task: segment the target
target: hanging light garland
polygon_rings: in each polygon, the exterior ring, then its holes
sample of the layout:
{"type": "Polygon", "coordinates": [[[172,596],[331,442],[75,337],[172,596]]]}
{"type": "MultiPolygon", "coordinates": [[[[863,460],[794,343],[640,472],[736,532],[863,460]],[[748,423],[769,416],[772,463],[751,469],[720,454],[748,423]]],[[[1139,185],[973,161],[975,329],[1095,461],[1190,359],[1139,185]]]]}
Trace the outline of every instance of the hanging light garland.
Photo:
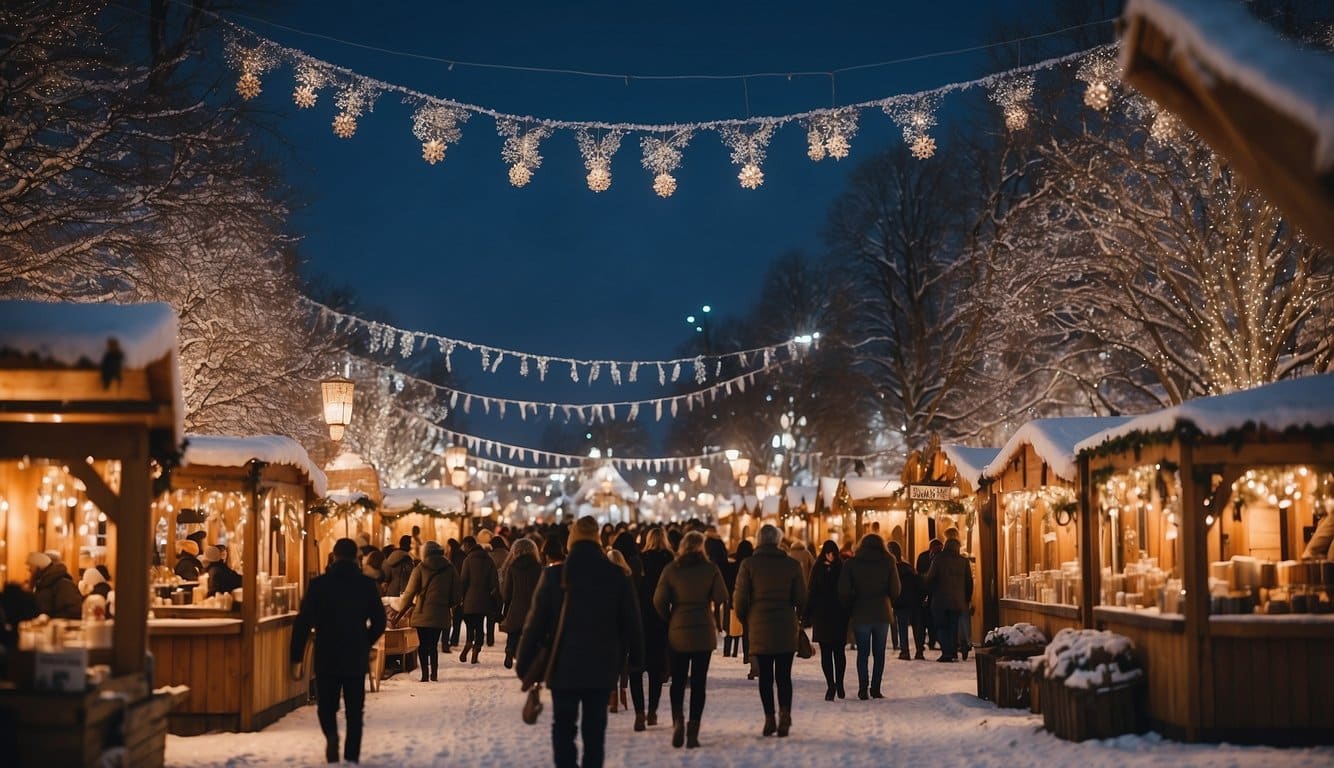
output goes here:
{"type": "Polygon", "coordinates": [[[497,132],[506,139],[502,151],[502,159],[510,166],[508,176],[510,183],[516,187],[524,187],[531,179],[533,171],[540,167],[543,159],[539,151],[541,142],[551,135],[551,128],[541,125],[532,126],[526,130],[521,122],[505,119],[497,120],[497,132]]]}
{"type": "Polygon", "coordinates": [[[808,156],[813,162],[819,162],[827,156],[837,160],[847,157],[850,150],[850,140],[856,133],[858,126],[859,111],[855,109],[843,109],[825,114],[813,116],[804,122],[807,128],[808,156]]]}
{"type": "Polygon", "coordinates": [[[443,160],[448,146],[458,141],[461,137],[460,125],[468,120],[471,114],[456,107],[441,105],[427,105],[419,108],[413,115],[413,133],[422,144],[422,157],[425,162],[433,165],[443,160]]]}
{"type": "Polygon", "coordinates": [[[1115,48],[1103,48],[1092,51],[1081,63],[1076,73],[1076,78],[1085,83],[1084,103],[1090,108],[1100,111],[1107,109],[1111,102],[1114,93],[1113,89],[1118,80],[1115,48]]]}
{"type": "Polygon", "coordinates": [[[333,132],[340,138],[349,139],[354,135],[358,127],[357,120],[365,112],[371,111],[377,94],[376,89],[366,81],[355,81],[343,87],[334,101],[339,111],[332,123],[333,132]]]}
{"type": "Polygon", "coordinates": [[[595,137],[590,129],[583,128],[576,130],[576,140],[587,171],[586,183],[591,191],[598,193],[603,192],[610,188],[611,182],[610,164],[611,158],[619,148],[624,132],[614,129],[606,132],[600,137],[595,137]]]}
{"type": "Polygon", "coordinates": [[[764,161],[767,147],[775,128],[774,123],[762,123],[753,130],[748,132],[743,125],[725,125],[718,129],[723,141],[731,150],[731,160],[733,164],[742,166],[738,176],[739,184],[746,189],[756,189],[763,184],[764,176],[761,166],[764,161]]]}
{"type": "Polygon", "coordinates": [[[1006,127],[1011,131],[1019,131],[1024,129],[1028,123],[1034,86],[1034,78],[1030,75],[1020,75],[1001,83],[993,90],[990,96],[991,100],[1001,108],[1006,127]]]}
{"type": "Polygon", "coordinates": [[[937,145],[928,132],[937,124],[936,113],[939,103],[939,93],[928,93],[887,104],[883,107],[884,112],[901,128],[905,142],[915,158],[924,160],[933,156],[937,145]]]}
{"type": "Polygon", "coordinates": [[[1185,128],[1176,115],[1164,109],[1156,109],[1149,130],[1149,137],[1160,144],[1168,144],[1178,141],[1185,133],[1185,128]]]}
{"type": "Polygon", "coordinates": [[[233,67],[240,70],[235,89],[237,94],[244,100],[250,100],[259,96],[262,90],[261,76],[276,67],[280,61],[276,48],[264,41],[252,47],[247,47],[234,40],[229,42],[226,49],[226,57],[233,67]]]}
{"type": "Polygon", "coordinates": [[[317,103],[319,90],[329,84],[329,78],[325,71],[313,62],[305,62],[297,65],[295,69],[295,76],[296,84],[293,91],[293,100],[298,109],[305,109],[313,107],[317,103]]]}
{"type": "Polygon", "coordinates": [[[672,172],[677,170],[682,159],[684,149],[694,133],[689,129],[682,129],[664,138],[653,136],[646,136],[641,139],[644,168],[654,173],[653,188],[655,193],[662,198],[670,197],[675,191],[677,184],[672,172]]]}

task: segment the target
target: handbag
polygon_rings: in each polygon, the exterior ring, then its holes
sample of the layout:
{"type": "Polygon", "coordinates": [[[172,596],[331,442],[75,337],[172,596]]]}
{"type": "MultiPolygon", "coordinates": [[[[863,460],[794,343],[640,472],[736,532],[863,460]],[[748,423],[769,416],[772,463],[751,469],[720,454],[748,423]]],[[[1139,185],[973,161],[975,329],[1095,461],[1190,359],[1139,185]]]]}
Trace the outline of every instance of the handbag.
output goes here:
{"type": "Polygon", "coordinates": [[[814,657],[814,650],[806,630],[799,629],[797,637],[797,647],[796,654],[798,658],[807,659],[814,657]]]}
{"type": "Polygon", "coordinates": [[[562,567],[562,588],[563,592],[561,608],[555,632],[551,643],[540,646],[534,659],[522,681],[521,690],[526,691],[527,695],[521,714],[524,724],[534,725],[544,708],[541,699],[541,688],[549,679],[554,662],[554,651],[559,645],[565,623],[568,600],[568,590],[564,577],[564,571],[562,567]]]}

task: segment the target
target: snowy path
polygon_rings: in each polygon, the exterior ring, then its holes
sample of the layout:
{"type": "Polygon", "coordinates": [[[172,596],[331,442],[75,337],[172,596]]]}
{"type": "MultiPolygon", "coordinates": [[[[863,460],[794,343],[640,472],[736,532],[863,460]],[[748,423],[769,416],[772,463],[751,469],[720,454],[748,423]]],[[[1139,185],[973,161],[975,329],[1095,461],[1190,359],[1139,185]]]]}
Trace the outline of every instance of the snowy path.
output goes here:
{"type": "MultiPolygon", "coordinates": [[[[643,733],[632,732],[633,713],[609,714],[607,766],[795,766],[832,765],[841,768],[903,764],[922,766],[1108,766],[1334,766],[1334,749],[1284,750],[1170,743],[1153,735],[1081,744],[1064,743],[1041,730],[1041,718],[1019,710],[1001,710],[975,697],[974,665],[887,660],[886,700],[825,702],[818,659],[796,661],[793,729],[790,738],[760,737],[762,717],[757,694],[738,660],[714,655],[699,750],[671,749],[669,703],[664,689],[660,725],[643,733]]],[[[417,683],[415,672],[385,681],[380,692],[368,694],[363,766],[550,765],[550,705],[536,726],[525,726],[518,717],[523,697],[511,672],[502,668],[500,646],[486,649],[477,667],[442,657],[441,682],[417,683]]],[[[323,743],[312,705],[295,711],[260,733],[167,737],[168,766],[314,765],[321,762],[323,743]]],[[[855,689],[854,654],[849,652],[849,676],[855,689]]]]}

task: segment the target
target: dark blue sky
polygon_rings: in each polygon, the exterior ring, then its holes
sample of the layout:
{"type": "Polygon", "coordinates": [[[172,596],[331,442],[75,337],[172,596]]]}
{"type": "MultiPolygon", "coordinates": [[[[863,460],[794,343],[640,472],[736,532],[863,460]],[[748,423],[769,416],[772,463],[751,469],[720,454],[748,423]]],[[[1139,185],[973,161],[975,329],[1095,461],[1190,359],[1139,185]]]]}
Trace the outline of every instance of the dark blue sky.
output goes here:
{"type": "MultiPolygon", "coordinates": [[[[826,213],[855,164],[900,137],[883,113],[865,112],[849,159],[812,163],[806,158],[804,131],[793,125],[779,131],[770,147],[762,188],[743,190],[715,132],[698,133],[684,156],[676,196],[662,201],[650,189],[651,175],[640,166],[639,136],[627,136],[613,162],[610,192],[590,193],[572,133],[558,133],[543,144],[544,163],[526,188],[510,187],[492,120],[474,116],[442,164],[422,163],[408,108],[392,96],[382,97],[350,141],[331,134],[332,94],[325,91],[314,110],[297,111],[290,105],[291,75],[285,71],[268,75],[260,106],[281,111],[273,123],[293,147],[283,163],[295,196],[306,204],[293,221],[310,273],[354,286],[364,303],[386,307],[400,326],[540,353],[586,357],[667,357],[690,333],[682,318],[704,302],[723,314],[746,311],[769,261],[792,247],[818,253],[826,213]]],[[[376,46],[463,60],[645,74],[823,70],[982,44],[1013,3],[949,0],[927,3],[849,2],[675,3],[603,2],[571,4],[536,0],[504,3],[290,2],[254,13],[284,25],[376,46]]],[[[633,82],[462,68],[371,52],[238,19],[267,36],[365,74],[441,96],[515,113],[557,118],[669,122],[744,116],[741,82],[633,82]]],[[[928,88],[988,73],[995,58],[984,51],[839,75],[839,104],[928,88]]],[[[750,80],[751,114],[780,114],[830,105],[827,79],[750,80]]],[[[466,380],[473,390],[535,395],[530,384],[474,374],[466,380]]],[[[549,399],[573,399],[568,390],[549,399]]]]}

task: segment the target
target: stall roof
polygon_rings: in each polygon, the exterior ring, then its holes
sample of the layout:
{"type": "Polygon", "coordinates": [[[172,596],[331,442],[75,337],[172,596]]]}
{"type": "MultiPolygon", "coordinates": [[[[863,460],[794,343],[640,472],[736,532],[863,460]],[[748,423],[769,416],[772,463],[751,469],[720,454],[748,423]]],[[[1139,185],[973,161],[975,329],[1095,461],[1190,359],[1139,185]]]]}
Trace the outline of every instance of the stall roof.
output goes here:
{"type": "Polygon", "coordinates": [[[817,505],[818,497],[818,486],[793,485],[787,487],[786,491],[789,508],[794,510],[804,505],[810,510],[814,510],[817,505]]]}
{"type": "Polygon", "coordinates": [[[887,497],[897,492],[902,488],[901,480],[884,477],[849,477],[844,479],[850,498],[854,501],[887,497]]]}
{"type": "Polygon", "coordinates": [[[41,362],[71,367],[95,367],[104,359],[109,339],[115,339],[123,356],[123,368],[144,369],[165,361],[170,381],[170,391],[159,394],[164,401],[169,397],[174,417],[173,442],[179,443],[184,433],[184,404],[177,365],[178,320],[175,310],[166,303],[121,304],[26,301],[0,301],[0,357],[10,354],[35,358],[41,362]]]}
{"type": "Polygon", "coordinates": [[[839,485],[839,479],[832,477],[821,477],[819,480],[819,492],[825,510],[832,510],[839,485]]]}
{"type": "Polygon", "coordinates": [[[1322,429],[1334,426],[1334,372],[1282,381],[1239,392],[1195,399],[1169,408],[1137,417],[1084,439],[1075,448],[1080,452],[1093,450],[1111,441],[1137,434],[1159,434],[1173,431],[1180,426],[1189,425],[1208,437],[1220,437],[1237,430],[1256,428],[1279,432],[1291,429],[1322,429]]]}
{"type": "Polygon", "coordinates": [[[293,466],[305,473],[311,482],[315,495],[322,497],[327,493],[327,477],[310,459],[305,449],[292,438],[277,435],[238,436],[188,435],[186,447],[181,462],[183,466],[192,465],[223,467],[244,467],[252,458],[273,464],[284,464],[293,466]]]}
{"type": "Polygon", "coordinates": [[[1033,420],[1022,426],[982,471],[982,478],[995,478],[1003,474],[1008,463],[1027,445],[1031,445],[1036,453],[1060,479],[1072,482],[1077,478],[1076,446],[1083,440],[1102,431],[1112,429],[1129,421],[1131,417],[1062,417],[1033,420]]]}
{"type": "Polygon", "coordinates": [[[340,451],[336,457],[325,466],[325,470],[329,471],[340,470],[351,470],[368,468],[375,469],[357,453],[346,449],[340,451]]]}
{"type": "Polygon", "coordinates": [[[602,492],[601,485],[604,480],[611,482],[611,493],[619,498],[632,501],[638,499],[638,494],[611,464],[603,464],[597,468],[575,493],[573,497],[577,502],[582,503],[602,492]]]}
{"type": "Polygon", "coordinates": [[[367,494],[361,491],[354,491],[346,489],[338,489],[328,491],[325,498],[339,505],[346,506],[365,500],[371,500],[367,494]]]}
{"type": "Polygon", "coordinates": [[[954,444],[940,446],[942,450],[953,465],[959,476],[974,490],[978,488],[984,475],[984,471],[988,464],[995,460],[1001,449],[990,447],[971,447],[954,444]]]}
{"type": "Polygon", "coordinates": [[[782,497],[779,494],[765,497],[760,503],[761,517],[772,517],[777,515],[780,509],[782,497]]]}
{"type": "Polygon", "coordinates": [[[443,513],[462,513],[464,506],[464,499],[460,489],[447,486],[438,488],[408,488],[390,489],[385,492],[380,508],[387,513],[401,513],[409,510],[418,502],[424,507],[443,513]]]}

